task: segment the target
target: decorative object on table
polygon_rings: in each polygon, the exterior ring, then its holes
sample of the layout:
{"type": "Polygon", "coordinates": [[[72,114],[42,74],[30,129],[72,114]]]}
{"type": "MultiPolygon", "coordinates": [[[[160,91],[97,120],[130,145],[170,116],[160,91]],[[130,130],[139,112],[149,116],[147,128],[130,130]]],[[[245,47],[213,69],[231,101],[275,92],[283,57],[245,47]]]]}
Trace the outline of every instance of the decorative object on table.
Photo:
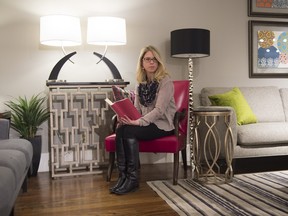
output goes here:
{"type": "Polygon", "coordinates": [[[50,116],[49,110],[43,106],[46,101],[46,97],[41,97],[39,93],[38,95],[33,95],[29,100],[25,97],[19,97],[14,100],[11,100],[5,103],[11,110],[11,127],[19,133],[21,138],[27,139],[32,143],[33,149],[33,155],[32,164],[33,168],[32,172],[32,176],[36,176],[38,171],[41,155],[42,144],[42,140],[41,136],[36,135],[40,125],[48,120],[50,116]]]}
{"type": "Polygon", "coordinates": [[[283,18],[287,18],[288,14],[288,2],[285,0],[259,0],[248,0],[248,16],[255,17],[266,17],[283,18]]]}
{"type": "Polygon", "coordinates": [[[110,70],[114,78],[106,81],[123,81],[123,80],[118,70],[114,64],[105,56],[107,51],[108,45],[126,45],[126,23],[125,19],[116,17],[88,17],[87,34],[87,43],[94,45],[105,45],[105,50],[103,55],[96,52],[92,53],[100,58],[97,64],[103,60],[110,70]]]}
{"type": "Polygon", "coordinates": [[[249,78],[288,78],[288,73],[287,71],[288,67],[288,37],[287,32],[288,26],[288,22],[261,21],[251,21],[250,19],[248,32],[249,36],[249,78]]]}
{"type": "Polygon", "coordinates": [[[192,153],[193,137],[193,80],[193,58],[197,58],[210,56],[210,31],[205,29],[191,28],[181,29],[175,30],[171,32],[171,56],[177,58],[184,58],[188,59],[189,83],[190,83],[189,90],[189,138],[190,150],[191,156],[190,154],[192,168],[193,168],[192,159],[193,151],[192,153]]]}
{"type": "Polygon", "coordinates": [[[229,184],[207,184],[203,185],[190,179],[180,179],[177,186],[173,186],[169,180],[161,181],[151,181],[147,183],[162,199],[166,201],[168,205],[180,215],[223,215],[227,216],[240,215],[288,215],[288,210],[287,206],[288,202],[287,190],[288,184],[288,171],[281,171],[277,172],[273,172],[246,174],[235,175],[233,182],[229,184]]]}
{"type": "Polygon", "coordinates": [[[40,18],[40,43],[45,45],[61,47],[63,52],[65,56],[61,59],[58,62],[53,68],[47,81],[48,82],[53,82],[57,81],[58,75],[62,67],[68,60],[75,63],[69,59],[77,52],[73,52],[67,55],[64,48],[66,46],[76,46],[81,45],[82,41],[81,38],[81,34],[80,19],[76,17],[63,15],[47,15],[49,16],[44,16],[40,18]]]}

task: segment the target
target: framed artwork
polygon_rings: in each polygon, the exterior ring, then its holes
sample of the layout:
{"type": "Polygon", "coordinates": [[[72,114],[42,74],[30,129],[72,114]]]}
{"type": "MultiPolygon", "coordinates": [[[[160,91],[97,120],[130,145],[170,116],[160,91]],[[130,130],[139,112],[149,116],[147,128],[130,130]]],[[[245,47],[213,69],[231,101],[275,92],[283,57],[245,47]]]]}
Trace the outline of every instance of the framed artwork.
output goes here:
{"type": "Polygon", "coordinates": [[[286,18],[288,18],[288,1],[286,0],[248,0],[248,16],[267,17],[286,18]]]}
{"type": "Polygon", "coordinates": [[[249,38],[248,42],[249,50],[249,78],[288,78],[288,22],[261,21],[254,21],[250,20],[248,24],[248,34],[249,38]]]}

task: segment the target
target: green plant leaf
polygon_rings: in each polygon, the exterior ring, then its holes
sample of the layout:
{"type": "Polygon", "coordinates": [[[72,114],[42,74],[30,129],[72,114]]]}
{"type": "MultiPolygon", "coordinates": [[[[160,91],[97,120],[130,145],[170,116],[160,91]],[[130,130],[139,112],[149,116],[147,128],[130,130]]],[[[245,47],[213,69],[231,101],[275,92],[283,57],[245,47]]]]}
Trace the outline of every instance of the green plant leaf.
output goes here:
{"type": "Polygon", "coordinates": [[[19,97],[13,100],[6,102],[5,105],[9,107],[11,111],[11,127],[19,133],[21,137],[27,139],[35,137],[35,136],[40,125],[49,119],[50,115],[49,109],[45,107],[44,104],[47,100],[46,97],[41,97],[39,93],[38,95],[33,95],[29,100],[25,97],[19,97]]]}

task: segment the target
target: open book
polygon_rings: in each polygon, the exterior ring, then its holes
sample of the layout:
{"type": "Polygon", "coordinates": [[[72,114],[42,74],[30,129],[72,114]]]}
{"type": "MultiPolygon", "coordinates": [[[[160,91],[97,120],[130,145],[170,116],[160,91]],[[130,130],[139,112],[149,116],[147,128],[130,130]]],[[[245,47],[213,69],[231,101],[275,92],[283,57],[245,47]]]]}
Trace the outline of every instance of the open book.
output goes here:
{"type": "Polygon", "coordinates": [[[130,119],[135,120],[141,117],[141,115],[130,100],[127,98],[113,102],[110,99],[106,98],[105,101],[109,104],[112,109],[120,118],[125,116],[125,115],[130,118],[130,119]]]}

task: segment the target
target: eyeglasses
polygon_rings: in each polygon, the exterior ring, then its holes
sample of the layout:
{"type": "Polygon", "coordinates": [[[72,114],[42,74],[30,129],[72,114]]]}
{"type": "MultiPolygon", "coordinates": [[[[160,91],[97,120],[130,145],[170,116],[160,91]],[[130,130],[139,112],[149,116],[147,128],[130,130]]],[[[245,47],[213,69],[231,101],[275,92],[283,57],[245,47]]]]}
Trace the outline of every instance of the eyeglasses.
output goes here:
{"type": "Polygon", "coordinates": [[[145,58],[144,56],[143,61],[147,62],[145,63],[150,63],[152,61],[154,63],[158,63],[158,61],[154,56],[153,58],[147,57],[145,58]]]}

